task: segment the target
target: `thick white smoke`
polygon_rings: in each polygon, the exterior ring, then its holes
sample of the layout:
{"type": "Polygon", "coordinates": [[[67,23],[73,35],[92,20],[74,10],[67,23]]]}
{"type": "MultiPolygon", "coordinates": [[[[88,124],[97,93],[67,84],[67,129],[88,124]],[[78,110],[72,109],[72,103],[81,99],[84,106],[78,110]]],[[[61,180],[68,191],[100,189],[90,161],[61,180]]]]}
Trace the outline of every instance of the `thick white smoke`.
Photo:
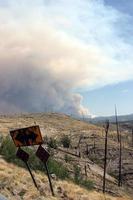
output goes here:
{"type": "Polygon", "coordinates": [[[133,72],[133,68],[131,64],[132,58],[129,58],[128,52],[132,49],[130,45],[126,43],[118,35],[120,27],[116,30],[116,25],[119,21],[122,14],[119,13],[110,8],[104,6],[103,1],[70,0],[45,1],[41,0],[15,0],[6,2],[0,6],[0,112],[15,112],[26,111],[30,112],[51,111],[56,111],[65,112],[71,114],[82,115],[80,114],[89,115],[88,109],[83,107],[82,102],[82,96],[75,91],[85,87],[89,89],[132,78],[133,72]]]}

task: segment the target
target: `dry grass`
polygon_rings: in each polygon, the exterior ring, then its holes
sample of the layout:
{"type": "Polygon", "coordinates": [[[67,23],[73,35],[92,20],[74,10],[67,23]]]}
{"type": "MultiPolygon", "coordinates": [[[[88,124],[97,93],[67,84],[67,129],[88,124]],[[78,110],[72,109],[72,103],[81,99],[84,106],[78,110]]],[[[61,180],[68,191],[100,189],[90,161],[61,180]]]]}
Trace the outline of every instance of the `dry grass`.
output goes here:
{"type": "MultiPolygon", "coordinates": [[[[105,196],[101,193],[94,191],[89,192],[86,190],[70,182],[66,181],[53,181],[54,190],[56,195],[54,198],[51,195],[48,183],[47,178],[43,173],[38,172],[34,173],[39,187],[39,191],[37,191],[33,184],[30,176],[27,170],[21,168],[14,165],[10,163],[5,162],[1,157],[0,160],[0,193],[4,195],[10,199],[8,200],[44,200],[42,199],[51,200],[62,200],[60,199],[69,200],[132,200],[127,196],[125,194],[121,194],[122,197],[114,197],[107,195],[105,196]]],[[[104,138],[104,133],[103,128],[78,120],[73,119],[68,116],[60,114],[53,114],[47,113],[49,114],[22,115],[24,116],[0,116],[0,131],[2,135],[9,135],[9,130],[11,129],[20,128],[33,125],[36,123],[40,126],[43,136],[48,135],[48,137],[54,137],[58,138],[65,134],[70,135],[72,140],[74,144],[72,145],[76,145],[78,141],[81,134],[85,136],[89,136],[93,134],[97,135],[96,145],[101,149],[100,152],[102,151],[104,138]]],[[[111,139],[109,139],[109,147],[117,148],[117,143],[111,139]]],[[[96,174],[99,175],[97,169],[93,164],[93,169],[91,169],[92,172],[96,171],[96,174]]],[[[111,131],[109,134],[110,136],[115,137],[116,132],[111,131]]],[[[93,144],[92,138],[86,140],[89,144],[93,144]]],[[[61,152],[58,156],[62,159],[61,152]]],[[[84,140],[83,142],[82,146],[84,144],[84,140]]],[[[89,173],[90,176],[90,170],[89,173]]]]}
{"type": "Polygon", "coordinates": [[[0,132],[4,135],[5,135],[9,134],[9,130],[12,129],[25,127],[37,124],[40,126],[41,130],[43,135],[55,136],[66,133],[67,132],[71,133],[72,130],[77,132],[78,135],[79,131],[91,130],[95,131],[96,130],[100,130],[102,129],[98,127],[88,123],[78,120],[72,118],[66,115],[62,114],[50,113],[46,113],[48,114],[37,114],[31,115],[33,114],[18,116],[17,115],[11,116],[0,116],[0,132]]]}
{"type": "Polygon", "coordinates": [[[55,193],[55,197],[52,197],[50,191],[48,183],[47,178],[43,173],[38,172],[34,173],[37,183],[39,187],[39,191],[37,191],[33,184],[30,176],[27,170],[23,169],[12,164],[10,164],[5,161],[1,158],[0,161],[0,193],[2,194],[11,200],[45,200],[62,200],[60,199],[69,200],[131,200],[131,198],[124,196],[126,197],[112,197],[108,195],[104,196],[103,194],[93,191],[89,192],[86,190],[70,182],[64,181],[60,181],[54,180],[53,183],[55,193]]]}

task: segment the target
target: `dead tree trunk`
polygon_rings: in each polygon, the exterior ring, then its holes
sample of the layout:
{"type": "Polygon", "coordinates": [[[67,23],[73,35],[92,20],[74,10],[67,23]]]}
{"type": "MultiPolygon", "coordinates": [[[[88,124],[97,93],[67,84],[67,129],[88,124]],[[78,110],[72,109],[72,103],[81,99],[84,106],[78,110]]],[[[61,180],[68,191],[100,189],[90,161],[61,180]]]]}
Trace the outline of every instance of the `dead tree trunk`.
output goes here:
{"type": "Polygon", "coordinates": [[[132,148],[133,146],[133,127],[132,129],[132,148]]]}
{"type": "Polygon", "coordinates": [[[81,157],[81,153],[80,144],[83,137],[81,136],[83,135],[80,135],[77,147],[77,151],[79,151],[77,153],[79,157],[81,157]]]}
{"type": "Polygon", "coordinates": [[[93,147],[94,149],[94,153],[95,155],[95,150],[96,146],[95,141],[96,136],[94,134],[94,139],[93,137],[94,141],[93,147]]]}
{"type": "Polygon", "coordinates": [[[120,139],[119,144],[119,172],[118,185],[120,188],[122,185],[122,143],[121,138],[121,134],[120,132],[119,139],[120,139]]]}
{"type": "Polygon", "coordinates": [[[116,104],[115,106],[115,110],[116,122],[117,133],[117,137],[118,143],[120,141],[119,134],[119,129],[118,122],[117,111],[116,104]]]}
{"type": "Polygon", "coordinates": [[[85,175],[87,181],[87,166],[86,163],[84,168],[85,170],[85,175]]]}
{"type": "Polygon", "coordinates": [[[107,144],[108,140],[107,141],[108,137],[107,139],[109,127],[109,121],[106,122],[105,131],[105,149],[104,162],[104,168],[103,181],[103,193],[105,193],[105,189],[106,179],[106,173],[107,159],[107,148],[108,142],[107,144]]]}
{"type": "Polygon", "coordinates": [[[86,144],[86,155],[90,154],[89,153],[89,146],[90,145],[86,144]]]}

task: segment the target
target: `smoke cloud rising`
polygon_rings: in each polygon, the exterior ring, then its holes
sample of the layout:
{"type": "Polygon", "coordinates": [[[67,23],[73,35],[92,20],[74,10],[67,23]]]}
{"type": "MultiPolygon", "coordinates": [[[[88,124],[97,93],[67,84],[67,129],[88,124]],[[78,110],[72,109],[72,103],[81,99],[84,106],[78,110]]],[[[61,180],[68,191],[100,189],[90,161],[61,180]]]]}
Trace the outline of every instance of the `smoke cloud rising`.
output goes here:
{"type": "Polygon", "coordinates": [[[55,1],[51,0],[17,0],[9,1],[0,1],[0,112],[26,112],[56,111],[79,115],[83,114],[88,116],[89,110],[82,105],[82,97],[79,92],[85,89],[91,89],[126,80],[131,79],[133,75],[132,59],[129,55],[132,50],[132,45],[126,39],[127,30],[121,35],[119,34],[129,16],[126,16],[110,7],[105,6],[103,1],[71,0],[59,0],[55,1]],[[123,22],[120,21],[123,16],[123,22]]]}

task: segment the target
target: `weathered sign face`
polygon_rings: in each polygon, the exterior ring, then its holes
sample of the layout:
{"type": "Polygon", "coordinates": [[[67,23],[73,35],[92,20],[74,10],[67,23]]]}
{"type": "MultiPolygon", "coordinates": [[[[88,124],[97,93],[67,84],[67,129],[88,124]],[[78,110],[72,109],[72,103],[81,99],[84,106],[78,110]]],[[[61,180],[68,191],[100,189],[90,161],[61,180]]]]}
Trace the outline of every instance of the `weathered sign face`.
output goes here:
{"type": "Polygon", "coordinates": [[[18,148],[16,155],[18,158],[25,162],[27,162],[29,159],[29,154],[23,150],[22,149],[18,148]]]}
{"type": "Polygon", "coordinates": [[[39,146],[38,151],[37,149],[36,156],[44,163],[46,163],[50,155],[42,146],[39,146]]]}
{"type": "Polygon", "coordinates": [[[39,145],[43,143],[43,142],[39,126],[31,126],[33,127],[24,128],[10,131],[10,133],[15,145],[16,145],[16,147],[26,146],[39,145]]]}

